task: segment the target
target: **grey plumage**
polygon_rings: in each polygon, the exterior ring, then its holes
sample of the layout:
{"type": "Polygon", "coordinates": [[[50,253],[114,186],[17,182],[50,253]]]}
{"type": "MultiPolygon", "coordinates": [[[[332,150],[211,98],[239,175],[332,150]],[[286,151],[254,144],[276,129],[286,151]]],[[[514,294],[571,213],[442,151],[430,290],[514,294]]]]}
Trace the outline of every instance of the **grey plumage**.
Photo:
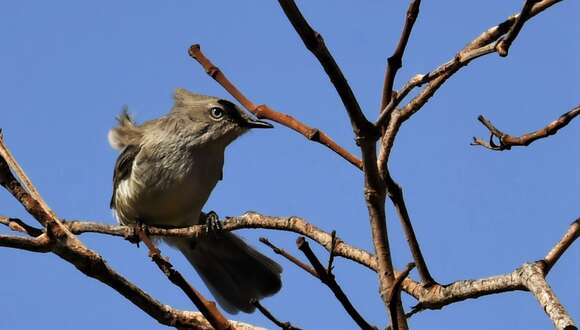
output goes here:
{"type": "MultiPolygon", "coordinates": [[[[175,104],[170,113],[160,118],[137,125],[124,108],[118,119],[118,126],[110,130],[108,137],[111,147],[122,150],[115,165],[111,206],[119,222],[125,224],[140,223],[165,227],[182,227],[200,223],[202,208],[216,184],[221,179],[225,148],[251,127],[272,127],[267,123],[251,118],[232,103],[218,98],[194,94],[179,88],[175,94],[175,104]]],[[[194,267],[224,309],[232,313],[239,311],[251,312],[255,309],[249,300],[270,296],[280,290],[281,284],[280,275],[282,268],[275,262],[258,252],[231,233],[223,233],[218,235],[205,237],[197,241],[180,238],[165,238],[167,243],[179,249],[194,267]]]]}

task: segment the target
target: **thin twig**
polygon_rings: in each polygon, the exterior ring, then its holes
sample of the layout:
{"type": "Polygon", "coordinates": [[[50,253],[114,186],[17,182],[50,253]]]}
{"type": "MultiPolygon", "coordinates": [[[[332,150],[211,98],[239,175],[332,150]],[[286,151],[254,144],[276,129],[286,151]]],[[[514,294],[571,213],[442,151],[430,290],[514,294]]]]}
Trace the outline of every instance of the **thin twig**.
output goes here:
{"type": "Polygon", "coordinates": [[[311,141],[317,142],[327,147],[358,168],[362,168],[361,161],[354,155],[338,144],[325,133],[317,128],[312,128],[289,115],[284,113],[278,112],[266,105],[257,105],[250,101],[225,75],[220,69],[216,66],[203,54],[199,45],[195,44],[189,48],[189,55],[201,64],[209,76],[215,80],[231,95],[247,109],[258,117],[265,119],[269,119],[281,124],[301,134],[311,141]]]}
{"type": "MultiPolygon", "coordinates": [[[[397,46],[393,54],[388,59],[388,66],[385,75],[380,108],[381,112],[390,103],[393,93],[393,88],[395,77],[397,72],[402,66],[402,58],[405,50],[413,27],[419,13],[420,0],[412,0],[407,10],[405,23],[397,46]]],[[[386,114],[387,118],[391,114],[386,114]]]]}
{"type": "Polygon", "coordinates": [[[160,251],[149,238],[145,230],[140,228],[136,230],[139,237],[147,247],[149,251],[149,255],[161,271],[166,275],[169,280],[183,291],[216,330],[235,330],[235,326],[230,323],[218,310],[215,303],[207,300],[196,290],[192,287],[182,275],[178,271],[174,269],[172,264],[167,259],[162,256],[160,251]]]}
{"type": "Polygon", "coordinates": [[[403,190],[397,182],[396,183],[388,171],[383,175],[387,184],[387,186],[389,197],[394,205],[404,233],[419,274],[424,285],[429,286],[436,283],[429,271],[428,267],[423,255],[410,218],[406,205],[403,193],[403,190]]]}
{"type": "Polygon", "coordinates": [[[390,317],[392,321],[391,326],[392,329],[399,329],[397,317],[397,309],[398,301],[400,297],[401,286],[404,280],[409,274],[411,270],[415,267],[415,263],[408,263],[401,273],[396,276],[391,288],[390,287],[388,297],[389,303],[389,307],[390,317]]]}
{"type": "Polygon", "coordinates": [[[335,251],[336,243],[336,232],[334,229],[331,233],[331,247],[329,253],[329,258],[327,268],[326,267],[327,273],[332,273],[335,254],[334,249],[335,251]]]}
{"type": "Polygon", "coordinates": [[[361,329],[378,329],[375,327],[370,325],[360,314],[354,307],[342,289],[337,283],[333,274],[327,272],[323,266],[309,246],[308,242],[306,241],[304,237],[299,237],[296,242],[297,246],[305,255],[318,274],[318,278],[326,285],[330,288],[345,310],[361,329]]]}
{"type": "Polygon", "coordinates": [[[502,57],[507,57],[509,49],[512,43],[515,39],[526,21],[529,18],[532,7],[540,0],[526,0],[520,13],[517,17],[514,24],[513,24],[503,40],[497,45],[497,50],[498,54],[502,57]]]}
{"type": "Polygon", "coordinates": [[[37,237],[44,233],[44,231],[38,228],[29,225],[20,219],[15,218],[11,218],[4,216],[0,216],[0,224],[6,225],[8,227],[12,230],[25,233],[33,237],[37,237]]]}
{"type": "Polygon", "coordinates": [[[296,265],[300,268],[311,274],[313,276],[318,278],[317,272],[310,266],[304,263],[283,249],[279,248],[272,243],[265,237],[262,237],[258,240],[272,249],[274,253],[278,254],[284,257],[288,260],[296,265]]]}
{"type": "Polygon", "coordinates": [[[527,146],[537,140],[556,134],[558,130],[568,125],[580,112],[580,105],[576,105],[571,111],[565,113],[555,120],[550,123],[546,126],[536,131],[528,133],[518,137],[507,134],[496,128],[488,119],[481,115],[477,118],[490,132],[490,137],[489,142],[478,138],[474,137],[471,145],[479,145],[491,150],[498,151],[509,150],[514,146],[527,146]],[[494,143],[494,138],[498,139],[499,143],[494,143]]]}
{"type": "Polygon", "coordinates": [[[283,330],[302,330],[299,328],[297,328],[293,326],[290,322],[282,322],[280,321],[266,308],[257,300],[253,300],[251,303],[268,319],[271,321],[283,330]]]}

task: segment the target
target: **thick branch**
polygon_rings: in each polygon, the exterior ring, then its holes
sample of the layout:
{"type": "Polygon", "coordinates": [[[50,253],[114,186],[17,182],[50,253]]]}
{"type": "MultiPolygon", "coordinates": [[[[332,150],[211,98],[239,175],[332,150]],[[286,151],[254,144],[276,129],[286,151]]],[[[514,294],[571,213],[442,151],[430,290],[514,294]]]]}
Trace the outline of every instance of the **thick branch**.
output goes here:
{"type": "Polygon", "coordinates": [[[558,300],[545,281],[545,277],[558,259],[572,244],[580,235],[580,220],[577,219],[566,232],[562,238],[547,255],[546,259],[531,263],[527,263],[510,273],[481,279],[457,281],[445,286],[437,284],[428,288],[424,286],[412,284],[406,287],[406,292],[418,299],[420,303],[415,306],[410,314],[426,309],[440,309],[447,305],[468,299],[473,299],[487,295],[511,291],[531,291],[558,329],[576,329],[572,319],[558,300]]]}
{"type": "Polygon", "coordinates": [[[536,263],[526,264],[519,269],[519,276],[522,283],[534,296],[540,304],[545,312],[552,321],[558,330],[578,330],[569,314],[559,301],[557,297],[548,284],[545,279],[543,264],[539,262],[536,263]]]}
{"type": "Polygon", "coordinates": [[[215,80],[243,106],[260,118],[270,119],[287,127],[303,135],[308,139],[319,143],[327,147],[358,168],[362,168],[361,161],[354,155],[338,144],[325,133],[317,128],[312,128],[287,114],[275,111],[266,105],[257,105],[252,102],[226,77],[224,73],[207,58],[202,52],[200,46],[196,44],[191,46],[189,50],[189,55],[200,63],[207,73],[215,80]]]}
{"type": "Polygon", "coordinates": [[[33,238],[13,236],[0,235],[0,247],[6,247],[20,249],[29,251],[34,252],[40,252],[42,253],[51,252],[52,242],[46,235],[42,235],[38,237],[33,238]]]}
{"type": "Polygon", "coordinates": [[[479,145],[491,150],[500,151],[509,150],[514,146],[527,146],[534,142],[534,141],[554,135],[562,128],[568,125],[580,112],[580,105],[578,105],[571,110],[550,123],[546,126],[536,131],[524,134],[524,135],[516,137],[505,133],[496,128],[488,119],[481,115],[477,118],[490,132],[490,138],[488,142],[474,136],[472,145],[479,145]],[[494,137],[498,139],[499,144],[494,143],[494,137]]]}
{"type": "MultiPolygon", "coordinates": [[[[23,183],[27,190],[35,201],[39,204],[39,207],[43,208],[46,212],[54,214],[42,197],[34,185],[25,172],[13,156],[9,149],[4,142],[4,138],[2,133],[2,129],[0,129],[0,157],[7,163],[7,167],[15,172],[21,183],[23,183]]],[[[4,175],[0,174],[0,182],[3,181],[3,176],[4,175]]]]}
{"type": "Polygon", "coordinates": [[[349,116],[355,136],[360,137],[366,134],[376,134],[374,127],[365,117],[352,90],[342,72],[326,46],[322,36],[310,26],[298,8],[293,0],[280,0],[278,1],[286,16],[304,43],[307,49],[313,53],[324,69],[339,95],[349,116]]]}
{"type": "Polygon", "coordinates": [[[345,310],[360,328],[366,330],[376,330],[377,328],[369,324],[360,314],[352,304],[342,289],[336,281],[334,275],[326,270],[316,256],[309,246],[308,242],[306,241],[304,237],[299,237],[296,242],[297,246],[305,255],[317,273],[319,278],[333,293],[339,301],[345,310]]]}

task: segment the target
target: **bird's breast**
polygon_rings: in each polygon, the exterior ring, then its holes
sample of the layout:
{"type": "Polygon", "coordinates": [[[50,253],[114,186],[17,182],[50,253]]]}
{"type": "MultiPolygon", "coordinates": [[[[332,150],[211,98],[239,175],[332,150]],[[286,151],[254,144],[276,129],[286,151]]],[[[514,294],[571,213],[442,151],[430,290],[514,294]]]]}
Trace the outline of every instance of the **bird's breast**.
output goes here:
{"type": "Polygon", "coordinates": [[[131,210],[128,221],[132,222],[139,221],[149,225],[166,226],[186,226],[197,224],[199,220],[199,216],[213,189],[220,179],[223,166],[223,150],[201,149],[188,150],[180,154],[174,152],[155,155],[146,155],[136,159],[131,176],[127,181],[120,184],[125,186],[117,192],[125,196],[117,196],[126,200],[126,209],[131,210]]]}

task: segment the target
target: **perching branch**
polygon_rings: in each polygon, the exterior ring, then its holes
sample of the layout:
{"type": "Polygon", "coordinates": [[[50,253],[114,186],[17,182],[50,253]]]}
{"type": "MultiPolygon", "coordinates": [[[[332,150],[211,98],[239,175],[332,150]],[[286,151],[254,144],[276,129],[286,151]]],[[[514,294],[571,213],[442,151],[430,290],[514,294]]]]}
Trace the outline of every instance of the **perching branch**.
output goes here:
{"type": "Polygon", "coordinates": [[[269,119],[281,124],[301,134],[311,141],[315,141],[327,147],[358,168],[362,168],[361,161],[354,155],[338,144],[325,133],[317,128],[312,128],[287,114],[275,111],[265,104],[257,105],[250,101],[225,75],[220,69],[216,66],[203,54],[199,45],[195,44],[189,48],[189,55],[200,63],[207,73],[210,76],[215,80],[243,106],[248,110],[256,115],[258,118],[269,119]]]}
{"type": "MultiPolygon", "coordinates": [[[[17,168],[21,177],[26,175],[14,158],[9,158],[9,163],[5,157],[11,153],[0,138],[0,180],[0,184],[14,196],[35,219],[45,227],[46,233],[34,238],[29,238],[0,235],[0,246],[15,248],[36,252],[51,252],[70,263],[87,276],[94,278],[111,287],[160,323],[170,326],[186,329],[214,329],[201,313],[196,313],[181,311],[160,303],[148,294],[130,282],[110,267],[102,257],[95,252],[87,248],[56,216],[47,205],[42,205],[34,195],[30,194],[12,174],[11,168],[17,168]]],[[[250,325],[234,322],[233,324],[238,330],[245,329],[258,329],[250,325]]],[[[5,221],[1,223],[10,226],[10,221],[5,221]]]]}
{"type": "Polygon", "coordinates": [[[304,237],[299,237],[296,242],[298,249],[302,251],[316,271],[321,282],[330,288],[345,310],[360,328],[366,330],[377,330],[376,326],[371,326],[360,314],[355,308],[337,282],[333,274],[328,272],[323,266],[309,246],[308,242],[306,241],[304,237]]]}
{"type": "MultiPolygon", "coordinates": [[[[293,216],[291,217],[281,217],[264,215],[253,212],[247,212],[240,216],[227,218],[222,223],[222,231],[230,231],[242,229],[269,229],[293,232],[307,237],[315,241],[329,251],[332,246],[332,235],[319,229],[302,218],[293,216]]],[[[122,237],[131,237],[134,233],[131,227],[124,226],[108,225],[99,223],[80,221],[66,221],[65,223],[71,232],[78,234],[91,232],[105,234],[122,237]]],[[[365,250],[351,246],[337,237],[334,251],[335,255],[354,261],[372,270],[376,270],[377,266],[376,260],[374,256],[365,250]]],[[[166,229],[149,226],[147,228],[149,236],[159,236],[182,237],[198,238],[206,234],[205,226],[199,225],[175,229],[166,229]]]]}
{"type": "Polygon", "coordinates": [[[479,145],[491,150],[500,151],[509,150],[514,146],[527,146],[535,141],[555,134],[562,128],[569,124],[580,112],[580,105],[577,105],[576,107],[560,116],[559,118],[553,121],[546,126],[536,131],[528,133],[518,137],[507,134],[499,130],[486,118],[481,114],[478,119],[490,132],[489,142],[483,140],[479,138],[474,137],[471,145],[479,145]],[[498,139],[499,143],[494,143],[494,138],[498,139]]]}

